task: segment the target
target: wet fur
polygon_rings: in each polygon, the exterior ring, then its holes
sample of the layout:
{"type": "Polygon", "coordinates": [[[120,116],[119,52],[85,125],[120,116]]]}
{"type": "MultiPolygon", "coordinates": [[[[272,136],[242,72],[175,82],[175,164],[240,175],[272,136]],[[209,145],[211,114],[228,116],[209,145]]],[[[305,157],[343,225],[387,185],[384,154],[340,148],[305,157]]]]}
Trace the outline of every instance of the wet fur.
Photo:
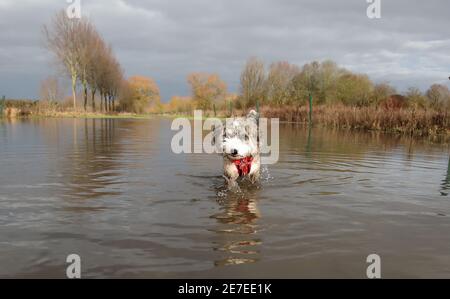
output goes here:
{"type": "Polygon", "coordinates": [[[251,168],[249,173],[241,177],[243,179],[248,179],[253,183],[259,182],[260,176],[260,155],[258,137],[258,114],[253,110],[245,117],[237,117],[227,120],[226,125],[216,129],[217,134],[222,135],[217,139],[221,141],[220,147],[221,146],[223,153],[223,165],[224,177],[227,183],[230,188],[236,187],[238,179],[240,178],[238,170],[233,161],[249,156],[253,157],[251,168]],[[237,151],[237,155],[233,155],[233,151],[237,151]]]}

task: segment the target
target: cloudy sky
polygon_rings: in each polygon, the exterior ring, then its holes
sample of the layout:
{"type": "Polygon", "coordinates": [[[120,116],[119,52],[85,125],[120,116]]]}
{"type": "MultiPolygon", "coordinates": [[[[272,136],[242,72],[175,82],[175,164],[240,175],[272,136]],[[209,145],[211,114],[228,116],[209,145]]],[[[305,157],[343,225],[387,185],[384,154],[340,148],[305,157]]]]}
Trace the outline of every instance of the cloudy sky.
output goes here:
{"type": "MultiPolygon", "coordinates": [[[[159,85],[164,99],[176,94],[187,95],[189,91],[186,81],[187,73],[194,71],[216,72],[228,83],[230,91],[237,91],[240,71],[249,56],[258,56],[268,64],[275,61],[287,61],[300,65],[315,60],[331,59],[353,71],[366,73],[376,82],[390,82],[401,91],[410,86],[417,86],[424,90],[432,83],[450,83],[447,78],[450,74],[450,0],[381,0],[381,19],[369,19],[366,14],[367,0],[141,0],[81,0],[82,15],[87,16],[93,21],[107,42],[111,43],[115,52],[125,71],[127,76],[138,74],[153,77],[159,85]]],[[[54,13],[69,6],[66,0],[0,0],[0,95],[19,98],[37,98],[40,80],[56,73],[53,57],[43,48],[42,25],[49,22],[54,13]]]]}

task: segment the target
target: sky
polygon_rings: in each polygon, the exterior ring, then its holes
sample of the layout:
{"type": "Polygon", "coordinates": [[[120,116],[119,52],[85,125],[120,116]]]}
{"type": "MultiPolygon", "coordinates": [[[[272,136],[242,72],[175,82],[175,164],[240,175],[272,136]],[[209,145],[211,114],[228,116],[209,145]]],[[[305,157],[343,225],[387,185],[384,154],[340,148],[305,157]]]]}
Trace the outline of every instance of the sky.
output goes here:
{"type": "MultiPolygon", "coordinates": [[[[230,93],[238,91],[240,73],[247,59],[253,55],[263,60],[267,66],[276,61],[287,61],[300,65],[316,60],[331,59],[354,72],[367,73],[374,82],[388,82],[402,92],[412,85],[425,91],[432,83],[450,84],[450,0],[381,0],[381,18],[370,19],[367,15],[368,0],[141,0],[81,0],[81,15],[90,18],[104,38],[111,45],[127,76],[140,75],[152,77],[159,85],[163,100],[167,101],[172,95],[189,95],[190,91],[185,79],[190,72],[207,72],[219,74],[228,85],[230,93]]],[[[44,46],[42,26],[49,23],[55,13],[69,6],[68,0],[0,0],[0,96],[5,95],[9,98],[38,98],[40,82],[49,76],[55,75],[62,76],[53,56],[44,46]]]]}

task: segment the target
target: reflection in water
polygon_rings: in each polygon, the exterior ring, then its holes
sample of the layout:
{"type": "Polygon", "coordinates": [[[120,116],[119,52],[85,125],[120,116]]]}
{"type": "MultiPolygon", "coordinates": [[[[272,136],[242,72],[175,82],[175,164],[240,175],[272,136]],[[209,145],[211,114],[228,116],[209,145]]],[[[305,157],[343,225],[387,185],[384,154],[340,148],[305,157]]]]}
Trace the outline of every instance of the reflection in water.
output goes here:
{"type": "Polygon", "coordinates": [[[65,195],[72,198],[83,199],[92,199],[106,195],[119,195],[121,192],[113,188],[120,174],[121,164],[118,158],[121,149],[119,144],[115,142],[117,137],[114,119],[83,119],[85,120],[73,119],[73,134],[72,151],[67,151],[61,163],[62,176],[68,180],[67,189],[65,195]]]}
{"type": "Polygon", "coordinates": [[[448,163],[446,175],[443,181],[442,182],[441,194],[442,196],[446,196],[448,195],[448,191],[450,188],[450,158],[449,156],[449,161],[448,163]]]}
{"type": "Polygon", "coordinates": [[[220,212],[211,216],[216,219],[219,225],[215,231],[219,238],[219,242],[215,243],[213,249],[225,253],[225,258],[215,261],[215,266],[220,266],[250,263],[258,261],[260,253],[259,248],[262,243],[261,239],[257,237],[258,231],[258,221],[261,217],[257,202],[257,196],[259,190],[257,186],[244,185],[239,192],[235,192],[220,190],[219,192],[220,196],[218,201],[221,207],[220,212]]]}
{"type": "Polygon", "coordinates": [[[311,152],[312,136],[312,125],[308,126],[308,136],[306,144],[306,148],[305,153],[306,157],[311,157],[311,152]]]}

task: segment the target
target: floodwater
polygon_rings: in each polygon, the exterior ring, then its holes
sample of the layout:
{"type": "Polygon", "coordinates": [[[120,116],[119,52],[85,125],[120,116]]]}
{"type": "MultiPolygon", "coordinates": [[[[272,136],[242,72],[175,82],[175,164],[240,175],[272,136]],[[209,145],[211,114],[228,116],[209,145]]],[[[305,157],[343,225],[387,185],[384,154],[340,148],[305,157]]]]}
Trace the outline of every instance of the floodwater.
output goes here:
{"type": "Polygon", "coordinates": [[[241,192],[226,192],[223,187],[222,158],[215,154],[173,154],[170,148],[171,137],[176,133],[170,130],[171,119],[156,118],[151,120],[125,119],[68,119],[0,120],[0,277],[66,277],[66,257],[73,252],[81,257],[81,273],[84,278],[120,277],[165,278],[291,278],[324,277],[329,278],[366,277],[367,255],[375,253],[381,257],[381,277],[450,277],[450,177],[448,145],[441,142],[371,133],[361,133],[314,128],[310,130],[290,124],[280,124],[280,158],[277,164],[264,167],[261,184],[257,186],[242,186],[241,192]]]}

